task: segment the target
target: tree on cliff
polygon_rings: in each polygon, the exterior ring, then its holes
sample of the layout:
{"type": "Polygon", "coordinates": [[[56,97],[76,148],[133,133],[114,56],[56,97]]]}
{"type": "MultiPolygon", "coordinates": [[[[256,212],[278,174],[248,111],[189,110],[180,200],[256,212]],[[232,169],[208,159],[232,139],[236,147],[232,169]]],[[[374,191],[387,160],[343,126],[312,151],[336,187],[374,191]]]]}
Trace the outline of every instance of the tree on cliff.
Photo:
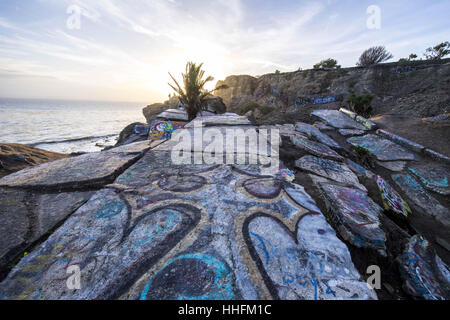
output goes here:
{"type": "Polygon", "coordinates": [[[175,84],[173,85],[169,83],[169,86],[175,91],[183,105],[184,105],[188,116],[188,121],[192,121],[206,104],[205,103],[206,98],[214,92],[214,91],[227,88],[226,85],[219,86],[210,91],[205,89],[204,87],[206,83],[215,80],[211,75],[203,79],[205,73],[202,69],[203,63],[197,65],[191,61],[186,64],[186,73],[182,74],[184,88],[183,89],[173,76],[169,73],[170,76],[175,84]]]}
{"type": "Polygon", "coordinates": [[[426,49],[426,51],[424,55],[427,60],[437,60],[441,59],[450,54],[450,43],[447,41],[437,45],[434,47],[426,49]]]}
{"type": "Polygon", "coordinates": [[[323,60],[312,67],[315,69],[340,69],[341,67],[335,59],[329,58],[330,59],[323,60]]]}
{"type": "Polygon", "coordinates": [[[388,52],[384,46],[376,46],[368,49],[364,51],[360,57],[358,63],[357,61],[357,66],[365,67],[381,63],[394,57],[393,56],[390,52],[388,52]]]}

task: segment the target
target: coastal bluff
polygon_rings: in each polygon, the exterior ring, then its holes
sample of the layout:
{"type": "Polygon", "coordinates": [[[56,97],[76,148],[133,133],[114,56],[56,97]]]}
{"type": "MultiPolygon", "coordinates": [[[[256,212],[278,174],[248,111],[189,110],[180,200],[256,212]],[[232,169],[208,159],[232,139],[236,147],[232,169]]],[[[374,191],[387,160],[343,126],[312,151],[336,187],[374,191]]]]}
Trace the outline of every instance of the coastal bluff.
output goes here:
{"type": "Polygon", "coordinates": [[[450,223],[448,177],[450,173],[446,156],[380,129],[377,124],[345,110],[317,110],[311,114],[317,121],[314,125],[300,122],[295,124],[256,126],[244,116],[231,113],[203,114],[188,124],[178,121],[180,110],[165,110],[160,119],[144,125],[138,123],[133,131],[147,139],[103,151],[53,161],[19,171],[0,179],[0,299],[279,299],[450,299],[450,273],[447,266],[450,223]],[[220,156],[280,160],[277,172],[270,175],[262,162],[255,164],[196,164],[197,155],[211,155],[206,139],[189,149],[187,163],[173,163],[172,151],[180,137],[194,131],[197,126],[223,133],[230,129],[253,130],[258,133],[279,132],[279,149],[270,135],[265,134],[267,146],[275,148],[267,155],[246,140],[240,148],[224,148],[220,156]],[[374,265],[381,269],[382,278],[379,288],[367,286],[367,268],[374,265]],[[70,285],[77,269],[81,278],[77,289],[70,285]]]}

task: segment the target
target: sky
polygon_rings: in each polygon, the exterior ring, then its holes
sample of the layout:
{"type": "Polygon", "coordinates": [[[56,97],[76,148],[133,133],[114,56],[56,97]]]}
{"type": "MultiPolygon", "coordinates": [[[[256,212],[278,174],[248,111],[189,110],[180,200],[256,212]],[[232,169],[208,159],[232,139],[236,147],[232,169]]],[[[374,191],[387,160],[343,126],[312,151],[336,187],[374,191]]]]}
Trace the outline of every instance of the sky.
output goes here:
{"type": "Polygon", "coordinates": [[[335,58],[344,67],[353,67],[364,49],[377,45],[384,45],[394,55],[393,62],[414,52],[421,57],[426,48],[450,39],[450,0],[370,0],[268,1],[258,0],[10,0],[0,0],[0,97],[23,98],[160,102],[166,100],[170,92],[168,71],[179,80],[187,61],[202,62],[207,75],[212,75],[216,81],[235,74],[261,75],[279,70],[285,72],[311,68],[315,63],[327,58],[335,58]]]}

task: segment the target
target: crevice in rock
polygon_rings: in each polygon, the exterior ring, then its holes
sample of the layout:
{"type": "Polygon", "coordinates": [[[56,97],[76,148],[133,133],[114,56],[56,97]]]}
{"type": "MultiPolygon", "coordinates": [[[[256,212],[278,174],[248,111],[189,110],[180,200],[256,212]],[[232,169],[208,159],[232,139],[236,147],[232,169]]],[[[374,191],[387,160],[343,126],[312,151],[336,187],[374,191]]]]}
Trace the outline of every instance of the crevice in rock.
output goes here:
{"type": "MultiPolygon", "coordinates": [[[[326,219],[336,232],[337,237],[345,244],[349,250],[352,260],[356,268],[363,278],[367,281],[371,274],[367,274],[367,268],[372,265],[376,265],[380,267],[382,288],[375,290],[379,299],[387,300],[408,299],[412,298],[402,289],[403,283],[396,260],[397,256],[401,254],[410,235],[409,232],[415,233],[413,229],[409,228],[406,222],[400,226],[391,220],[385,211],[380,216],[382,227],[386,233],[386,238],[387,256],[385,257],[379,254],[376,250],[365,248],[358,248],[347,243],[337,231],[333,223],[326,219]]],[[[312,181],[308,174],[295,167],[295,161],[308,153],[298,149],[293,145],[288,137],[282,137],[282,144],[280,147],[280,161],[284,163],[286,167],[296,173],[294,182],[303,186],[305,190],[315,201],[320,210],[325,213],[327,210],[322,193],[312,181]]],[[[379,191],[375,183],[369,179],[359,177],[360,182],[368,189],[368,194],[377,203],[381,202],[379,191]]],[[[344,152],[349,156],[357,163],[359,162],[354,153],[344,152]]]]}
{"type": "Polygon", "coordinates": [[[43,235],[33,242],[29,242],[35,229],[35,225],[31,223],[36,220],[32,212],[30,203],[27,199],[25,202],[29,215],[28,218],[30,222],[29,229],[26,236],[26,241],[21,245],[17,247],[13,248],[4,256],[2,260],[9,261],[9,264],[0,269],[0,283],[4,280],[16,265],[26,256],[25,253],[32,252],[42,244],[72,216],[75,212],[90,200],[90,198],[83,202],[75,209],[63,219],[59,222],[52,228],[43,235]]]}

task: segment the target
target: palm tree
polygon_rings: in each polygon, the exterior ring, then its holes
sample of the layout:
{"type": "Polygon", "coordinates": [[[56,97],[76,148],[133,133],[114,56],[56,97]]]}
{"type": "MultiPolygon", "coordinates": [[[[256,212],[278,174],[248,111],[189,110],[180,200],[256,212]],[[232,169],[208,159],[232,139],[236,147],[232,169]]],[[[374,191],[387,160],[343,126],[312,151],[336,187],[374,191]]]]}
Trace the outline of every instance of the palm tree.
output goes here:
{"type": "Polygon", "coordinates": [[[202,109],[206,107],[205,103],[205,98],[212,94],[214,91],[229,88],[225,85],[217,87],[213,90],[209,91],[204,88],[206,83],[215,80],[211,75],[203,79],[205,73],[202,69],[203,63],[197,65],[191,61],[186,64],[186,73],[182,74],[184,88],[182,88],[172,75],[168,73],[176,85],[168,84],[178,95],[180,100],[185,107],[188,117],[188,121],[192,121],[202,109]]]}

